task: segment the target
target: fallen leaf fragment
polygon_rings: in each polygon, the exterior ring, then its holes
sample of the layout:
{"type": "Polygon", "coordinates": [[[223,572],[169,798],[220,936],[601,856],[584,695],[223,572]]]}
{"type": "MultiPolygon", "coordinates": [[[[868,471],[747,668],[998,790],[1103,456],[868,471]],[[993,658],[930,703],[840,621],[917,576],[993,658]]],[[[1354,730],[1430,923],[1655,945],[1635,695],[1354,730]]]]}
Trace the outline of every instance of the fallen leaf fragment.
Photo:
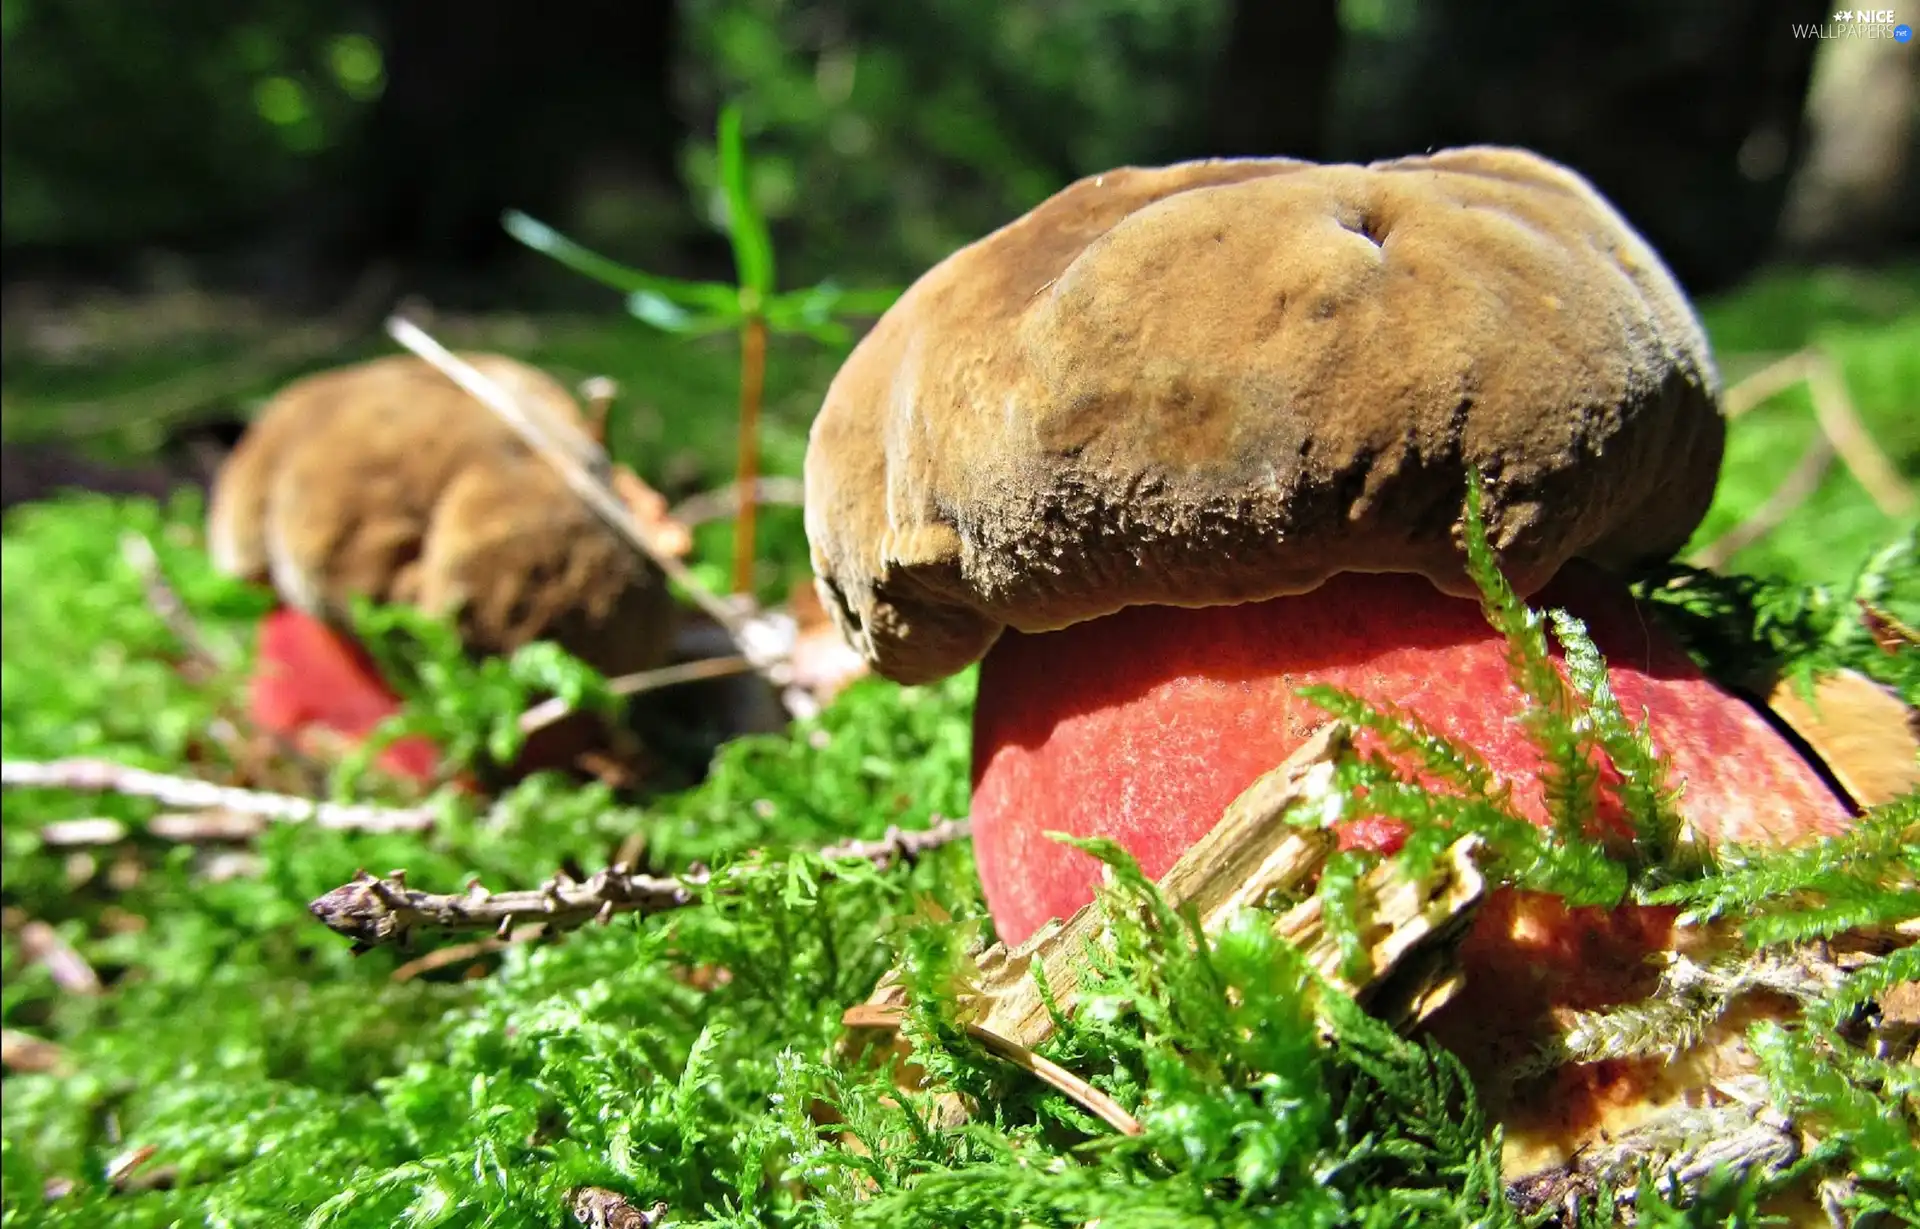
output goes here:
{"type": "Polygon", "coordinates": [[[1795,680],[1783,679],[1774,685],[1767,699],[1768,706],[1814,751],[1849,795],[1864,809],[1881,805],[1920,787],[1920,716],[1891,691],[1860,673],[1843,669],[1815,679],[1810,699],[1795,680]]]}

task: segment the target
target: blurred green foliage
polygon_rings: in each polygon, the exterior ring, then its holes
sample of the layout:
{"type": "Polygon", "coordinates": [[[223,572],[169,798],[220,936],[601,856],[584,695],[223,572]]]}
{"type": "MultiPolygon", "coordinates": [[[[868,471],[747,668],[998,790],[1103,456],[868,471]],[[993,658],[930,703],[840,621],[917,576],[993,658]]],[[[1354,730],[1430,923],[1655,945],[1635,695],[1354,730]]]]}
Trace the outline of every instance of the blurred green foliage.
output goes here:
{"type": "MultiPolygon", "coordinates": [[[[1033,0],[990,6],[947,0],[910,8],[868,0],[834,4],[689,0],[680,6],[679,99],[688,118],[717,115],[725,98],[746,95],[746,131],[765,149],[751,186],[755,201],[798,249],[800,278],[893,276],[923,264],[1042,198],[1079,169],[1126,161],[1193,117],[1195,80],[1219,45],[1226,0],[1115,0],[1065,7],[1033,0]]],[[[162,9],[67,0],[7,0],[4,22],[4,243],[148,242],[262,219],[359,136],[385,80],[377,5],[191,0],[162,9]]],[[[727,207],[714,142],[703,135],[686,142],[684,168],[701,212],[720,223],[727,207]]]]}
{"type": "Polygon", "coordinates": [[[258,222],[311,177],[315,160],[352,138],[385,83],[382,50],[350,8],[282,0],[266,5],[220,0],[191,0],[162,7],[63,0],[7,0],[0,23],[5,85],[0,94],[0,231],[6,245],[136,243],[258,222]]]}
{"type": "MultiPolygon", "coordinates": [[[[1029,208],[1079,173],[1149,157],[1157,139],[1192,122],[1201,101],[1194,89],[1225,32],[1226,0],[1110,0],[1072,6],[1029,0],[990,5],[948,0],[906,6],[875,0],[804,6],[779,0],[689,0],[685,5],[689,59],[704,68],[688,84],[689,103],[713,111],[725,97],[741,97],[760,158],[756,191],[761,207],[794,239],[803,278],[882,276],[924,266],[1029,208]]],[[[694,143],[683,171],[711,213],[722,207],[713,147],[694,143]]]]}

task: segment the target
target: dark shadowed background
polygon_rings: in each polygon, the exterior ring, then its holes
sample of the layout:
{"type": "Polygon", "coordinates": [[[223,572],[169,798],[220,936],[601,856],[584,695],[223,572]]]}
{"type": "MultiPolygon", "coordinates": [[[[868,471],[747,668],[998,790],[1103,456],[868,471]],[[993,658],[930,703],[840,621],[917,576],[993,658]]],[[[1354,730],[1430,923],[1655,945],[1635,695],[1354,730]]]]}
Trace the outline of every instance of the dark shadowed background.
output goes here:
{"type": "Polygon", "coordinates": [[[698,216],[713,183],[711,129],[721,100],[739,98],[760,160],[755,192],[777,224],[792,275],[903,279],[1077,176],[1121,164],[1239,153],[1361,160],[1480,140],[1524,144],[1582,169],[1645,231],[1695,293],[1718,291],[1775,256],[1885,255],[1920,238],[1912,120],[1920,53],[1911,44],[1795,37],[1794,26],[1828,19],[1824,0],[1604,0],[1570,5],[1515,5],[1499,0],[922,0],[634,0],[626,5],[473,0],[179,0],[144,6],[101,0],[9,0],[4,11],[4,262],[9,285],[183,278],[326,301],[372,261],[393,261],[407,286],[480,307],[582,289],[516,251],[497,226],[501,209],[517,206],[642,264],[698,273],[725,267],[725,249],[698,216]]]}

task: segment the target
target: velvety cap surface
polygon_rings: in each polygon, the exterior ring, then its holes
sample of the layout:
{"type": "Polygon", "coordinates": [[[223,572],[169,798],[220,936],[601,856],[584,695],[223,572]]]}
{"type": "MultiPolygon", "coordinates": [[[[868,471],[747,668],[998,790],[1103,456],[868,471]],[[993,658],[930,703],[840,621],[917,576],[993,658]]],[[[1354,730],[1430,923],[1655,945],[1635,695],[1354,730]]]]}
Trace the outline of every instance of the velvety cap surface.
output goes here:
{"type": "MultiPolygon", "coordinates": [[[[209,546],[217,565],[233,574],[272,583],[286,602],[317,616],[339,620],[354,596],[415,606],[455,618],[465,644],[479,651],[504,654],[534,639],[552,639],[608,674],[649,667],[665,655],[672,604],[663,577],[598,518],[506,424],[422,359],[396,356],[309,376],[285,388],[264,409],[217,477],[209,505],[209,546]]],[[[515,395],[527,411],[580,425],[579,409],[562,385],[540,371],[499,355],[466,355],[467,362],[515,395]]]]}
{"type": "Polygon", "coordinates": [[[1704,516],[1717,476],[1725,429],[1707,343],[1683,295],[1655,254],[1580,176],[1525,151],[1480,146],[1364,166],[1238,159],[1115,171],[1081,181],[927,272],[863,339],[833,383],[813,428],[806,463],[806,523],[823,597],[849,638],[879,673],[904,683],[938,679],[983,656],[1003,627],[1047,631],[1137,604],[1209,606],[1307,591],[1338,571],[1419,572],[1450,593],[1471,592],[1454,538],[1469,464],[1487,475],[1489,532],[1514,583],[1530,593],[1574,555],[1614,564],[1673,551],[1704,516]]]}

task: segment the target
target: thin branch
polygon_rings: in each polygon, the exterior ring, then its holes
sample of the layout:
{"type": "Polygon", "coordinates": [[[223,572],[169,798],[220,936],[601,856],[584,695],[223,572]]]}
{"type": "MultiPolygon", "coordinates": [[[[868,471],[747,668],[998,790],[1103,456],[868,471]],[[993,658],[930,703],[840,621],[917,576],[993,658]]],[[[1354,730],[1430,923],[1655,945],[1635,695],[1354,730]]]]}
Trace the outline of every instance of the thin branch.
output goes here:
{"type": "Polygon", "coordinates": [[[40,1073],[63,1070],[69,1066],[64,1050],[56,1044],[28,1033],[9,1028],[0,1030],[0,1067],[10,1072],[27,1073],[40,1073]]]}
{"type": "Polygon", "coordinates": [[[1856,602],[1862,623],[1878,648],[1889,655],[1920,648],[1920,633],[1902,623],[1897,617],[1864,598],[1857,598],[1856,602]]]}
{"type": "MultiPolygon", "coordinates": [[[[1144,1125],[1115,1099],[1059,1064],[1038,1054],[1032,1049],[975,1023],[967,1023],[965,1030],[991,1052],[1057,1090],[1121,1134],[1135,1136],[1144,1134],[1144,1125]]],[[[905,1011],[903,1006],[862,1005],[844,1012],[842,1022],[846,1027],[897,1031],[904,1020],[905,1011]]]]}
{"type": "Polygon", "coordinates": [[[208,645],[187,605],[170,583],[151,541],[143,534],[130,531],[122,535],[120,544],[123,558],[140,579],[149,606],[178,640],[198,673],[210,679],[224,671],[225,663],[208,645]]]}
{"type": "Polygon", "coordinates": [[[0,786],[97,792],[152,799],[175,808],[199,811],[224,811],[286,823],[310,823],[322,828],[384,833],[426,830],[435,822],[433,808],[422,806],[407,808],[326,802],[295,796],[219,785],[202,779],[161,774],[101,759],[75,758],[47,761],[0,761],[0,786]]]}
{"type": "Polygon", "coordinates": [[[1723,399],[1723,413],[1730,420],[1740,417],[1807,379],[1809,351],[1800,350],[1776,359],[1746,376],[1727,389],[1723,399]]]}
{"type": "MultiPolygon", "coordinates": [[[[631,697],[692,682],[753,672],[755,665],[741,655],[679,663],[608,680],[608,690],[616,696],[631,697]]],[[[519,728],[522,733],[530,735],[563,719],[573,710],[563,698],[555,697],[530,708],[519,717],[519,728]]]]}
{"type": "Polygon", "coordinates": [[[576,390],[586,408],[587,431],[597,444],[605,445],[607,428],[612,405],[619,395],[619,384],[611,378],[601,374],[582,381],[576,390]]]}
{"type": "Polygon", "coordinates": [[[395,968],[388,978],[395,983],[403,983],[430,972],[502,951],[513,943],[529,941],[544,931],[538,923],[517,929],[511,936],[504,939],[492,936],[432,950],[395,968]]]}
{"type": "Polygon", "coordinates": [[[40,830],[39,837],[42,843],[51,848],[73,849],[116,845],[127,839],[130,832],[126,824],[103,816],[46,823],[40,830]]]}
{"type": "Polygon", "coordinates": [[[570,488],[604,521],[680,586],[690,600],[725,630],[744,655],[777,686],[784,683],[782,667],[791,640],[777,620],[761,616],[749,602],[726,600],[704,586],[684,562],[659,549],[606,481],[595,470],[605,473],[611,466],[603,450],[580,428],[546,415],[537,420],[494,381],[452,353],[410,321],[397,316],[389,318],[386,329],[398,343],[443,373],[502,419],[564,478],[570,488]]]}
{"type": "MultiPolygon", "coordinates": [[[[618,914],[663,912],[696,904],[713,884],[711,871],[697,866],[675,877],[637,874],[624,864],[614,864],[579,882],[558,873],[540,888],[494,893],[473,882],[464,894],[436,894],[406,887],[404,870],[381,877],[361,872],[355,879],[312,901],[309,908],[316,919],[364,950],[387,944],[407,945],[416,933],[491,931],[504,938],[520,922],[542,921],[550,934],[596,921],[604,924],[618,914]]],[[[971,836],[967,820],[945,820],[918,832],[893,829],[876,841],[852,841],[820,849],[817,855],[826,860],[860,860],[883,868],[898,862],[911,863],[930,851],[971,836]]]]}
{"type": "MultiPolygon", "coordinates": [[[[1827,449],[1837,453],[1884,516],[1899,518],[1913,514],[1920,501],[1864,425],[1855,409],[1839,364],[1823,349],[1815,345],[1776,360],[1738,382],[1723,397],[1726,418],[1737,418],[1803,381],[1807,384],[1816,422],[1827,449]]],[[[1734,551],[1770,531],[1801,500],[1817,486],[1826,466],[1821,462],[1819,474],[1805,472],[1813,465],[1811,448],[1794,472],[1740,530],[1752,525],[1759,531],[1725,551],[1717,540],[1697,556],[1705,560],[1710,550],[1721,562],[1734,551]],[[1793,498],[1802,483],[1806,489],[1793,498]]]]}
{"type": "MultiPolygon", "coordinates": [[[[690,527],[712,521],[733,513],[740,503],[739,484],[730,482],[720,487],[692,495],[670,508],[669,515],[672,519],[690,527]]],[[[757,504],[771,506],[800,506],[804,501],[804,484],[800,479],[781,476],[760,476],[754,483],[754,497],[757,504]]]]}
{"type": "Polygon", "coordinates": [[[1852,473],[1882,513],[1891,518],[1905,517],[1915,511],[1916,495],[1878,445],[1857,414],[1840,367],[1825,351],[1815,348],[1810,354],[1807,378],[1817,421],[1852,473]]]}
{"type": "Polygon", "coordinates": [[[56,986],[69,993],[90,997],[101,994],[103,987],[98,975],[89,962],[63,939],[50,924],[36,919],[26,923],[17,934],[21,955],[27,960],[44,964],[56,986]]]}
{"type": "Polygon", "coordinates": [[[1695,552],[1688,561],[1692,565],[1708,569],[1717,569],[1725,565],[1733,556],[1771,533],[1817,490],[1836,456],[1835,446],[1825,433],[1815,434],[1792,471],[1750,515],[1695,552]]]}

